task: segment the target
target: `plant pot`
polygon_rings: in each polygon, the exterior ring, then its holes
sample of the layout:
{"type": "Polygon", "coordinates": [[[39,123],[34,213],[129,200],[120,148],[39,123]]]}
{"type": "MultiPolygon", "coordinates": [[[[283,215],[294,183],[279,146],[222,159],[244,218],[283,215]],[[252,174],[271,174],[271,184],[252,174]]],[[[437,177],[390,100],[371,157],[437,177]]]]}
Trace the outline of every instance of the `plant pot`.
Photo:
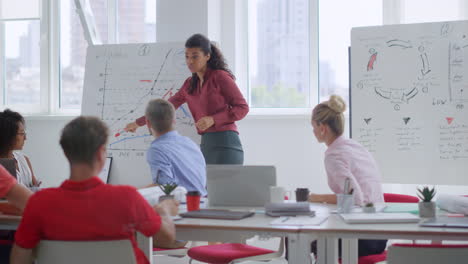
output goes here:
{"type": "Polygon", "coordinates": [[[362,208],[363,212],[366,213],[374,213],[376,212],[376,208],[373,206],[366,206],[362,208]]]}
{"type": "Polygon", "coordinates": [[[435,216],[436,207],[435,202],[419,202],[419,216],[422,218],[434,218],[435,216]]]}
{"type": "Polygon", "coordinates": [[[175,196],[173,195],[163,195],[159,197],[158,201],[161,202],[164,200],[171,199],[175,199],[175,196]]]}

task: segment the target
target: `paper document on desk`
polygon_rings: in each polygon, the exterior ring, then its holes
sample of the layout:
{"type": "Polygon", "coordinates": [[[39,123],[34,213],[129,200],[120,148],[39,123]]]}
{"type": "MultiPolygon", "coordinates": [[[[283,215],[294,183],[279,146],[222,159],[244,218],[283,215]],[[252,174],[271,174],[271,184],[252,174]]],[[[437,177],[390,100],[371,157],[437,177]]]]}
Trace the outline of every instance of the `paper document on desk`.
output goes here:
{"type": "Polygon", "coordinates": [[[272,225],[293,226],[316,226],[321,224],[328,218],[325,216],[317,216],[313,217],[307,216],[297,216],[295,217],[281,217],[272,221],[270,224],[272,225]]]}
{"type": "Polygon", "coordinates": [[[397,203],[395,204],[387,204],[387,206],[383,211],[383,212],[388,213],[407,213],[418,214],[419,210],[418,205],[418,203],[397,203]]]}
{"type": "Polygon", "coordinates": [[[468,215],[468,197],[460,196],[458,195],[440,194],[437,199],[437,206],[442,209],[453,213],[458,213],[466,215],[468,215]]]}
{"type": "Polygon", "coordinates": [[[416,215],[409,213],[352,213],[348,214],[340,214],[344,221],[351,224],[356,223],[410,223],[419,222],[420,218],[416,215]]]}

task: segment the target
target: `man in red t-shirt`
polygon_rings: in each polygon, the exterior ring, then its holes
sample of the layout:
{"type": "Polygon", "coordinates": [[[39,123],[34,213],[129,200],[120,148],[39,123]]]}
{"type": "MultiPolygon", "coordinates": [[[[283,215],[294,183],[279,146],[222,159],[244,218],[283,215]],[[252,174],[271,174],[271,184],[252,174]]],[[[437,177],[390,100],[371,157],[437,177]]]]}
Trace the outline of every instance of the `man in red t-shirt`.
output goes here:
{"type": "Polygon", "coordinates": [[[2,166],[0,164],[0,198],[6,198],[11,204],[20,209],[23,210],[26,205],[27,201],[32,194],[32,192],[28,189],[22,185],[17,183],[16,179],[2,166]]]}
{"type": "Polygon", "coordinates": [[[91,241],[129,239],[132,243],[136,259],[138,264],[149,263],[144,254],[138,247],[134,235],[136,231],[148,236],[152,236],[158,246],[171,246],[175,239],[175,227],[169,215],[177,208],[176,202],[168,200],[160,204],[153,209],[133,187],[105,185],[97,176],[105,162],[108,131],[104,123],[95,117],[78,117],[65,126],[62,132],[60,143],[65,154],[70,163],[71,173],[69,180],[64,181],[60,187],[40,190],[30,198],[15,236],[15,243],[11,255],[12,263],[32,263],[32,250],[43,240],[91,241]]]}

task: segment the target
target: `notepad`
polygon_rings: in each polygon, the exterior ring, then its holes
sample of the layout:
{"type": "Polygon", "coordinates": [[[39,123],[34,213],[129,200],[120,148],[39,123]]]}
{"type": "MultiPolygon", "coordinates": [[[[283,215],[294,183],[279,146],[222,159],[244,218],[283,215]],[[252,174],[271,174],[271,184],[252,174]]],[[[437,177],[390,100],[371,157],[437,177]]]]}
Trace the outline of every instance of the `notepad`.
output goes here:
{"type": "Polygon", "coordinates": [[[234,211],[219,209],[200,209],[200,210],[185,212],[186,213],[181,213],[180,216],[186,218],[202,218],[213,219],[234,220],[239,220],[254,215],[254,212],[248,211],[234,211]]]}
{"type": "Polygon", "coordinates": [[[317,216],[313,217],[307,216],[298,216],[294,217],[281,217],[274,220],[269,224],[273,225],[292,226],[316,226],[321,224],[328,218],[325,216],[321,217],[317,216]]]}
{"type": "Polygon", "coordinates": [[[419,210],[418,205],[418,203],[408,203],[400,204],[396,203],[398,204],[387,204],[386,208],[383,211],[386,213],[407,213],[418,214],[419,210]]]}
{"type": "Polygon", "coordinates": [[[419,216],[409,213],[357,213],[353,214],[341,214],[340,215],[346,223],[352,223],[350,224],[357,223],[410,223],[419,222],[419,216]]]}

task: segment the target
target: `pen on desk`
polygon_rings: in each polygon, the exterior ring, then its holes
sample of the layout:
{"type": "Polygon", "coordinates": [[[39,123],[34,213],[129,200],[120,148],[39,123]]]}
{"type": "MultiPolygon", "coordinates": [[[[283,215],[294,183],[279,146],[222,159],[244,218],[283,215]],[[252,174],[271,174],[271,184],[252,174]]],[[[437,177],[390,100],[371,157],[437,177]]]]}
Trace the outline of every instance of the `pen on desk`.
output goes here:
{"type": "Polygon", "coordinates": [[[281,221],[282,223],[287,221],[288,219],[289,221],[289,217],[286,217],[281,221]]]}
{"type": "Polygon", "coordinates": [[[344,194],[348,194],[349,192],[350,183],[350,179],[348,178],[346,178],[344,183],[344,187],[343,192],[344,194]]]}

